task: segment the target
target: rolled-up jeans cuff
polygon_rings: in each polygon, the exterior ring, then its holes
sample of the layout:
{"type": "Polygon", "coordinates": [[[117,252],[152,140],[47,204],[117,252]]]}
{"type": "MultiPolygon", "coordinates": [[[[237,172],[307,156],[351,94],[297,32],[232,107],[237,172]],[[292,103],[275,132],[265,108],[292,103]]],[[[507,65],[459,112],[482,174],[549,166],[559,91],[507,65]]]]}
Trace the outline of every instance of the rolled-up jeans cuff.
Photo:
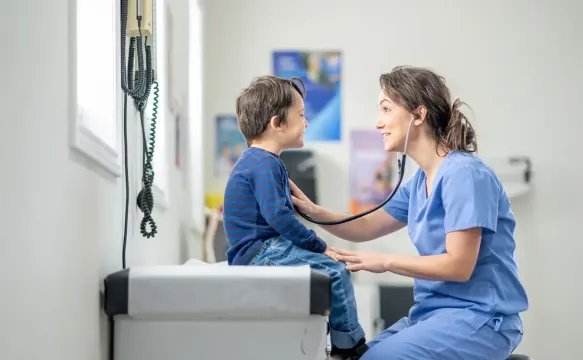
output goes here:
{"type": "Polygon", "coordinates": [[[360,326],[352,332],[346,332],[338,331],[331,329],[330,334],[331,344],[336,347],[342,349],[349,349],[355,347],[360,340],[365,336],[364,330],[360,326]]]}

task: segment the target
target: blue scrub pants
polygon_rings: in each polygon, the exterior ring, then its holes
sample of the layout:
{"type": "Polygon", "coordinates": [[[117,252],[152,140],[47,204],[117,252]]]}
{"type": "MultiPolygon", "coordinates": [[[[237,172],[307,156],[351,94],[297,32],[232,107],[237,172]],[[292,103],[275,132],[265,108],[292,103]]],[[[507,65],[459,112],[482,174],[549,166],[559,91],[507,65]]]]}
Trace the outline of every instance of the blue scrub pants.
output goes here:
{"type": "Polygon", "coordinates": [[[514,329],[503,330],[502,320],[497,318],[489,321],[484,325],[479,327],[470,325],[464,318],[466,315],[469,319],[472,310],[460,309],[451,310],[450,309],[438,310],[428,317],[412,324],[409,318],[403,318],[389,328],[382,332],[368,344],[370,349],[362,356],[361,360],[506,360],[522,339],[522,332],[514,329]]]}

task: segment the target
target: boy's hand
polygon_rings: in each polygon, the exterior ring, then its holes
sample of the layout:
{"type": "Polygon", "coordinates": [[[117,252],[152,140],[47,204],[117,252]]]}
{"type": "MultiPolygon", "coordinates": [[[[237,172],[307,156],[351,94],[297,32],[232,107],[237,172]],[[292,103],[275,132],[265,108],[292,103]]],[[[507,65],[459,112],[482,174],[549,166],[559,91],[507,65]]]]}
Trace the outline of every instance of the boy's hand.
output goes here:
{"type": "Polygon", "coordinates": [[[324,254],[328,256],[334,260],[334,261],[338,262],[338,258],[339,254],[329,248],[327,248],[324,252],[324,254]]]}

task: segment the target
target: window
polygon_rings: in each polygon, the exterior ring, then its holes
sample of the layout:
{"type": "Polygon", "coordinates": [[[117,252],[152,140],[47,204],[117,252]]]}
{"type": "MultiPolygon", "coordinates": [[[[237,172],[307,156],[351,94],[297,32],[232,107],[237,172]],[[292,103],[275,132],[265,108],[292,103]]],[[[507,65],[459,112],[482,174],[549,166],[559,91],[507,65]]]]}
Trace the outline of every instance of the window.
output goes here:
{"type": "Polygon", "coordinates": [[[121,172],[119,126],[120,105],[117,98],[118,90],[118,44],[116,2],[106,1],[78,0],[76,6],[76,95],[78,112],[73,122],[73,147],[99,164],[107,171],[115,176],[120,176],[121,172]]]}
{"type": "MultiPolygon", "coordinates": [[[[153,85],[147,103],[145,110],[145,116],[146,134],[148,145],[150,142],[150,129],[154,108],[154,104],[156,93],[158,94],[157,100],[154,155],[152,160],[155,175],[154,180],[154,190],[155,203],[163,208],[167,208],[168,204],[168,154],[166,136],[166,129],[167,115],[169,111],[167,103],[167,88],[168,70],[166,58],[167,47],[166,40],[166,27],[165,14],[166,0],[154,0],[155,7],[154,36],[155,48],[153,61],[156,65],[156,80],[158,89],[156,92],[156,84],[153,85]]],[[[152,41],[148,39],[149,45],[152,41]]]]}

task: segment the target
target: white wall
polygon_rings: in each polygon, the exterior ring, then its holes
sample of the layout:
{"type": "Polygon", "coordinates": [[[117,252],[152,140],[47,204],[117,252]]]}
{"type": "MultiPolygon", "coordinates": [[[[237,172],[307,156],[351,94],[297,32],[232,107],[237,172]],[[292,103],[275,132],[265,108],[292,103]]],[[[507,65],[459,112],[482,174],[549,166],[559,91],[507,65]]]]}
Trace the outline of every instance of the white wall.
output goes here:
{"type": "MultiPolygon", "coordinates": [[[[3,233],[0,245],[0,334],[0,358],[19,360],[96,360],[106,358],[107,329],[101,315],[99,291],[105,275],[121,268],[121,252],[124,196],[123,178],[112,178],[69,148],[70,107],[69,90],[70,73],[68,0],[32,1],[9,1],[2,5],[0,28],[5,35],[1,53],[0,82],[3,86],[0,98],[2,129],[0,133],[0,163],[2,167],[0,179],[0,227],[3,233]]],[[[166,126],[169,162],[169,208],[163,212],[156,208],[154,215],[160,233],[154,239],[143,239],[139,232],[140,211],[136,210],[134,192],[130,198],[130,208],[135,218],[128,242],[128,265],[143,264],[174,264],[182,262],[185,251],[179,237],[180,224],[189,221],[189,195],[182,185],[182,173],[173,167],[174,123],[168,115],[166,126]]],[[[176,55],[183,73],[188,64],[188,35],[188,2],[173,0],[172,5],[183,45],[176,55]]],[[[134,145],[139,139],[136,117],[130,119],[130,139],[134,145]]],[[[131,147],[131,161],[138,163],[139,147],[131,147]]],[[[186,81],[178,90],[188,90],[186,81]]],[[[197,242],[196,233],[192,232],[193,242],[197,242]]]]}
{"type": "MultiPolygon", "coordinates": [[[[372,128],[375,123],[378,75],[399,64],[411,64],[431,67],[446,77],[454,94],[471,105],[477,117],[473,123],[478,130],[480,153],[485,159],[504,158],[511,155],[529,155],[534,162],[534,190],[526,197],[512,201],[519,225],[516,234],[522,277],[530,296],[531,308],[525,315],[526,336],[520,349],[540,359],[575,358],[580,352],[578,343],[583,313],[579,305],[583,299],[583,290],[577,286],[583,273],[578,256],[583,250],[579,226],[583,213],[580,206],[583,196],[579,186],[583,171],[579,155],[583,150],[583,145],[577,145],[583,126],[578,105],[582,99],[583,64],[583,4],[577,1],[526,0],[456,1],[342,1],[208,0],[204,2],[205,20],[205,119],[207,139],[207,152],[212,153],[214,144],[214,116],[218,113],[234,112],[234,101],[239,91],[254,77],[271,72],[271,51],[275,49],[341,49],[344,53],[343,80],[343,135],[345,139],[352,128],[372,128]]],[[[321,204],[340,211],[348,211],[348,145],[344,143],[309,144],[319,155],[319,187],[321,204]]],[[[409,252],[413,251],[405,232],[366,246],[385,251],[409,252]]],[[[206,158],[207,191],[222,191],[225,180],[213,178],[211,157],[206,158]]]]}

